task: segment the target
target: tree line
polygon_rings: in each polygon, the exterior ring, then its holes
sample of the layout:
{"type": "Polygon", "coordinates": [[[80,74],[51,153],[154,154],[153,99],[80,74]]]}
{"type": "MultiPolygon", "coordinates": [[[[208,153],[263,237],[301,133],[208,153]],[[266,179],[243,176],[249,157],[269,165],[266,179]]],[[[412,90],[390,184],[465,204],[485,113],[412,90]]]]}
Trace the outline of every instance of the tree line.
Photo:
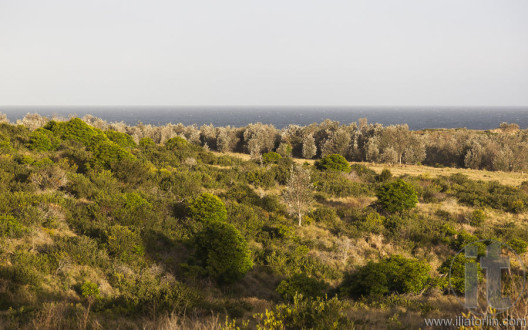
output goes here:
{"type": "MultiPolygon", "coordinates": [[[[365,117],[347,125],[329,119],[306,126],[292,125],[279,129],[269,124],[255,123],[242,127],[203,125],[168,124],[161,126],[139,123],[133,127],[121,122],[109,123],[97,117],[86,115],[81,119],[96,128],[129,134],[137,142],[143,138],[150,138],[156,143],[163,143],[176,136],[183,137],[188,141],[214,151],[246,153],[251,155],[253,159],[261,160],[263,153],[274,151],[281,155],[307,159],[317,159],[333,154],[343,155],[348,161],[362,161],[392,164],[417,164],[503,171],[525,171],[528,167],[528,130],[519,128],[517,124],[502,123],[497,129],[490,130],[448,129],[429,129],[413,131],[406,124],[385,126],[377,123],[369,123],[365,117]]],[[[16,122],[33,130],[42,127],[52,119],[35,114],[29,114],[16,122]]],[[[6,121],[5,115],[0,115],[0,121],[6,121]]]]}

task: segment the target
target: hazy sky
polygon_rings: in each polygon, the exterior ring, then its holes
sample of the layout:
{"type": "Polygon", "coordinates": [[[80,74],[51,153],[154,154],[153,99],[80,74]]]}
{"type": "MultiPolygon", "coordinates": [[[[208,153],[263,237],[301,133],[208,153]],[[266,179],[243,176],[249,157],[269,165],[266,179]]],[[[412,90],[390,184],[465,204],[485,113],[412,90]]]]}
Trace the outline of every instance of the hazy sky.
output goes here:
{"type": "Polygon", "coordinates": [[[0,0],[0,105],[364,105],[528,105],[528,0],[215,0],[160,1],[71,0],[0,0]]]}

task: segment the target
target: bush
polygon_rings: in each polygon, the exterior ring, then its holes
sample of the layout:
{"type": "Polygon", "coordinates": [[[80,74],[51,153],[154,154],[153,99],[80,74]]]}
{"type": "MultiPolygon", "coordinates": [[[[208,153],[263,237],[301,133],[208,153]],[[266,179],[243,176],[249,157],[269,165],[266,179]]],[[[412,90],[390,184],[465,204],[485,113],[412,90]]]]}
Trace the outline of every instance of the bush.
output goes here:
{"type": "Polygon", "coordinates": [[[322,297],[324,291],[326,287],[325,283],[301,273],[302,274],[296,274],[286,280],[281,281],[276,290],[285,300],[291,301],[296,294],[301,294],[305,297],[310,298],[322,297]]]}
{"type": "Polygon", "coordinates": [[[517,254],[521,254],[525,253],[528,246],[528,243],[521,239],[515,238],[509,241],[508,241],[507,245],[514,250],[517,254]]]}
{"type": "Polygon", "coordinates": [[[479,226],[483,223],[486,218],[486,214],[485,214],[484,210],[480,209],[475,209],[471,214],[469,220],[471,226],[479,226]]]}
{"type": "Polygon", "coordinates": [[[230,283],[238,280],[244,276],[253,266],[249,249],[247,243],[242,236],[233,225],[216,221],[207,223],[205,229],[196,235],[195,240],[195,244],[196,248],[195,257],[200,266],[204,267],[208,275],[214,278],[220,283],[230,283]]]}
{"type": "Polygon", "coordinates": [[[386,219],[374,210],[372,210],[363,215],[356,221],[354,223],[360,231],[369,233],[373,233],[378,234],[382,232],[385,224],[386,224],[386,219]]]}
{"type": "Polygon", "coordinates": [[[11,216],[7,215],[0,215],[0,237],[17,238],[24,236],[29,230],[18,221],[18,220],[11,216]]]}
{"type": "Polygon", "coordinates": [[[29,147],[31,150],[42,151],[47,151],[58,146],[58,143],[53,143],[53,137],[50,131],[40,128],[30,133],[29,147]]]}
{"type": "Polygon", "coordinates": [[[5,153],[3,152],[8,152],[12,150],[11,142],[9,137],[4,134],[0,132],[0,152],[5,153]]]}
{"type": "Polygon", "coordinates": [[[155,142],[150,138],[141,138],[139,142],[140,147],[146,148],[151,146],[155,146],[155,142]]]}
{"type": "Polygon", "coordinates": [[[216,196],[209,193],[203,193],[198,197],[193,200],[189,205],[189,213],[190,217],[196,220],[205,221],[226,221],[227,217],[227,210],[225,205],[220,198],[216,196]]]}
{"type": "Polygon", "coordinates": [[[319,169],[324,170],[340,171],[342,172],[349,173],[351,170],[350,164],[348,162],[344,157],[338,154],[331,154],[321,159],[316,165],[319,169]]]}
{"type": "Polygon", "coordinates": [[[375,171],[362,164],[352,164],[351,167],[351,171],[353,171],[361,178],[369,182],[373,182],[377,177],[377,175],[375,171]]]}
{"type": "Polygon", "coordinates": [[[430,279],[429,273],[431,268],[425,261],[421,261],[414,259],[408,259],[398,255],[394,255],[378,262],[370,262],[346,278],[342,286],[342,293],[349,296],[356,297],[364,296],[377,297],[392,293],[412,293],[416,294],[422,291],[426,286],[430,279]]]}
{"type": "Polygon", "coordinates": [[[346,316],[346,312],[350,307],[346,302],[340,301],[336,296],[330,299],[318,297],[315,299],[304,298],[301,294],[297,294],[293,299],[293,303],[289,304],[282,304],[274,306],[272,310],[268,310],[264,313],[255,314],[254,317],[257,321],[257,329],[348,329],[353,328],[353,324],[346,316]]]}
{"type": "Polygon", "coordinates": [[[108,251],[111,255],[124,261],[130,261],[133,259],[133,255],[144,255],[144,248],[142,244],[141,240],[138,234],[130,230],[127,226],[115,225],[110,227],[106,234],[106,242],[108,251]]]}
{"type": "Polygon", "coordinates": [[[260,168],[253,171],[247,173],[246,178],[248,182],[256,186],[257,187],[270,188],[274,186],[275,184],[275,175],[274,171],[268,170],[264,168],[260,168]]]}
{"type": "Polygon", "coordinates": [[[78,118],[74,118],[69,121],[65,122],[61,122],[51,121],[46,124],[43,128],[53,132],[55,136],[56,136],[63,140],[72,140],[77,141],[87,146],[91,143],[93,138],[97,135],[101,133],[78,118]]]}
{"type": "Polygon", "coordinates": [[[310,213],[310,217],[314,219],[316,222],[323,223],[329,225],[335,225],[336,222],[340,220],[335,210],[335,209],[327,207],[320,207],[310,213]]]}
{"type": "Polygon", "coordinates": [[[277,163],[282,157],[281,155],[275,152],[267,152],[262,155],[262,159],[264,164],[266,164],[277,163]]]}
{"type": "MultiPolygon", "coordinates": [[[[467,263],[476,263],[476,258],[469,258],[465,257],[464,253],[460,253],[454,257],[450,257],[445,261],[442,264],[438,269],[438,272],[443,275],[443,278],[445,278],[443,285],[446,290],[450,288],[456,292],[456,293],[463,294],[465,293],[465,271],[467,263]]],[[[478,278],[480,282],[483,278],[481,270],[480,263],[477,263],[478,278]]]]}
{"type": "Polygon", "coordinates": [[[104,132],[104,133],[109,140],[124,148],[132,148],[136,147],[136,144],[131,136],[125,133],[123,133],[111,130],[109,130],[104,132]]]}
{"type": "Polygon", "coordinates": [[[187,140],[181,137],[177,136],[166,141],[165,145],[167,149],[171,150],[175,150],[182,149],[188,146],[188,144],[187,140]]]}
{"type": "Polygon", "coordinates": [[[99,296],[99,288],[97,284],[89,281],[85,281],[81,286],[80,289],[82,297],[89,298],[98,298],[99,296]]]}
{"type": "Polygon", "coordinates": [[[400,179],[399,180],[382,185],[379,189],[376,195],[378,198],[378,202],[381,207],[389,213],[402,212],[416,207],[418,201],[417,194],[413,186],[400,179]]]}
{"type": "Polygon", "coordinates": [[[377,178],[379,182],[386,182],[392,179],[392,173],[387,169],[383,169],[379,176],[377,178]]]}
{"type": "Polygon", "coordinates": [[[338,197],[358,196],[367,195],[371,195],[371,192],[367,184],[352,181],[343,176],[342,173],[332,172],[315,173],[313,177],[314,182],[314,186],[317,191],[322,192],[338,197]]]}
{"type": "Polygon", "coordinates": [[[93,164],[103,166],[101,167],[108,169],[114,164],[124,160],[136,160],[135,156],[115,143],[107,140],[104,140],[99,143],[96,143],[88,149],[94,154],[93,164]]]}

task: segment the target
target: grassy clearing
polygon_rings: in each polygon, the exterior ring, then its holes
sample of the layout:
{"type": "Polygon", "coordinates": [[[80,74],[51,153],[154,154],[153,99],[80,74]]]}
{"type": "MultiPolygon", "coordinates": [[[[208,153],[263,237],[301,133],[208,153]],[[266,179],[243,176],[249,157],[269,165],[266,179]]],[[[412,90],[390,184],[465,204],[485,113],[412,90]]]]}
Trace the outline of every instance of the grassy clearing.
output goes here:
{"type": "Polygon", "coordinates": [[[471,180],[496,181],[504,185],[519,186],[524,181],[528,181],[528,173],[518,172],[509,172],[495,171],[479,170],[456,168],[440,168],[418,165],[398,165],[388,166],[387,164],[361,163],[379,173],[384,169],[389,169],[395,176],[408,175],[417,176],[422,175],[431,177],[444,176],[449,176],[453,174],[460,173],[467,175],[471,180]]]}

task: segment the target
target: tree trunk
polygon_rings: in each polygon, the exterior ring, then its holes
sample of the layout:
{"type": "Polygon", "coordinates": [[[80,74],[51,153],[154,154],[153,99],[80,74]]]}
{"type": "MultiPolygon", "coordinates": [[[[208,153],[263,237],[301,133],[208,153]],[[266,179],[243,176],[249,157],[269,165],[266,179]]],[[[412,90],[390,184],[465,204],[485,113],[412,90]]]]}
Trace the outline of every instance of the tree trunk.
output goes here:
{"type": "Polygon", "coordinates": [[[299,211],[298,216],[298,226],[301,226],[302,224],[302,215],[299,211]]]}

